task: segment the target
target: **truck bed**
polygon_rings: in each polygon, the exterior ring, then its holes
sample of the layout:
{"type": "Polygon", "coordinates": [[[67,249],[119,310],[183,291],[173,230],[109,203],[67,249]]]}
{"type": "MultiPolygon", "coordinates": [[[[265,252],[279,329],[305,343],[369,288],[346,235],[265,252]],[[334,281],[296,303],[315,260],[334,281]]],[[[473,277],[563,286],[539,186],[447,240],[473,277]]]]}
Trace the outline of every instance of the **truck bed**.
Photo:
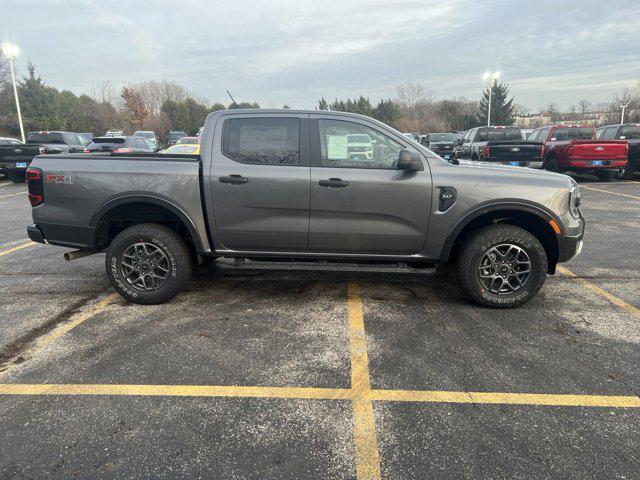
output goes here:
{"type": "Polygon", "coordinates": [[[201,169],[199,156],[188,155],[172,156],[160,154],[61,154],[36,156],[30,167],[41,170],[43,205],[33,207],[33,217],[50,244],[89,249],[99,248],[99,218],[126,201],[163,206],[180,216],[184,215],[192,221],[195,232],[205,251],[208,247],[207,236],[201,198],[201,169]]]}

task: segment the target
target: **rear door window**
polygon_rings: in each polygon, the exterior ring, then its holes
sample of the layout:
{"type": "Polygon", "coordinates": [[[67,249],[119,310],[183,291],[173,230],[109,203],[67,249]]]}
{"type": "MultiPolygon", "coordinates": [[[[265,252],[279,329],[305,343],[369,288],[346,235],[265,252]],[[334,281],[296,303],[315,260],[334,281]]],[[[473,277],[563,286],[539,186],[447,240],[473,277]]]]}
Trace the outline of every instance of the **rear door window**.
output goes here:
{"type": "Polygon", "coordinates": [[[300,165],[300,122],[299,118],[279,117],[254,117],[252,118],[232,118],[225,121],[223,136],[223,153],[228,157],[240,163],[276,165],[300,165]]]}

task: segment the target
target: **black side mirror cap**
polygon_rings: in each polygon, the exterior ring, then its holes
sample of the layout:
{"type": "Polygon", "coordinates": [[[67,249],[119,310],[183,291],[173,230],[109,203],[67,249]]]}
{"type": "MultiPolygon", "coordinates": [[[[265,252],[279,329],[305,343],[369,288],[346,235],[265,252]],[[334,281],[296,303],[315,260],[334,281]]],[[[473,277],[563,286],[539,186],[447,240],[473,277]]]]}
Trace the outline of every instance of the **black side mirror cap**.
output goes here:
{"type": "Polygon", "coordinates": [[[423,170],[423,165],[420,159],[418,152],[411,150],[403,149],[399,152],[397,164],[397,169],[402,170],[408,171],[412,171],[423,170]]]}

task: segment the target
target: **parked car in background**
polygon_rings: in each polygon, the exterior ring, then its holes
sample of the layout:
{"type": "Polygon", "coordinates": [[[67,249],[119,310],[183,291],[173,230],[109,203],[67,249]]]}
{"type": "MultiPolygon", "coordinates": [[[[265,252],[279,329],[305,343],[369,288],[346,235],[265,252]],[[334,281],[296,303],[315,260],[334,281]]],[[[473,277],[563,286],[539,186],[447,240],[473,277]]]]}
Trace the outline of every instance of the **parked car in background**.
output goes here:
{"type": "Polygon", "coordinates": [[[81,249],[80,255],[106,251],[105,271],[115,291],[133,303],[156,304],[169,300],[186,287],[194,264],[208,256],[234,258],[237,269],[248,261],[263,268],[393,272],[435,272],[435,264],[454,262],[461,289],[471,300],[486,307],[508,308],[523,304],[535,296],[557,263],[569,260],[581,251],[584,228],[577,183],[567,176],[525,169],[448,163],[385,124],[360,115],[335,111],[230,110],[209,113],[203,134],[203,156],[159,155],[99,157],[64,155],[37,158],[29,171],[29,195],[34,223],[26,228],[31,241],[81,249]],[[351,159],[346,136],[367,135],[373,146],[373,159],[351,159]],[[314,140],[301,143],[307,133],[314,140]]]}
{"type": "Polygon", "coordinates": [[[622,179],[632,179],[636,173],[640,173],[640,123],[629,123],[620,125],[619,124],[600,127],[597,131],[597,138],[600,140],[626,140],[628,143],[627,165],[619,168],[617,176],[622,179]]]}
{"type": "Polygon", "coordinates": [[[143,137],[147,139],[152,143],[153,147],[156,151],[160,149],[158,139],[154,131],[135,131],[133,136],[142,137],[143,137]]]}
{"type": "Polygon", "coordinates": [[[111,136],[105,136],[103,137],[95,137],[90,144],[88,144],[84,150],[84,153],[110,152],[117,153],[131,153],[135,152],[144,153],[152,153],[157,151],[155,145],[148,139],[144,137],[130,136],[115,137],[111,136]]]}
{"type": "Polygon", "coordinates": [[[159,153],[166,154],[181,154],[198,155],[200,152],[200,144],[177,144],[164,149],[159,153]]]}
{"type": "Polygon", "coordinates": [[[202,135],[204,128],[205,127],[200,127],[197,134],[198,137],[202,136],[202,135]]]}
{"type": "Polygon", "coordinates": [[[25,173],[31,162],[36,155],[81,152],[88,143],[84,136],[74,132],[54,131],[39,131],[27,133],[26,143],[17,145],[0,145],[0,168],[14,183],[21,183],[25,181],[25,173]]]}
{"type": "Polygon", "coordinates": [[[123,136],[124,134],[122,130],[108,130],[105,134],[105,136],[123,136]]]}
{"type": "Polygon", "coordinates": [[[371,160],[373,157],[373,145],[371,137],[366,134],[348,134],[346,137],[347,154],[349,159],[358,160],[371,160]]]}
{"type": "Polygon", "coordinates": [[[23,143],[19,140],[14,138],[8,137],[0,137],[0,145],[18,145],[23,143]]]}
{"type": "Polygon", "coordinates": [[[168,135],[166,141],[166,145],[169,146],[176,144],[179,139],[188,135],[186,132],[179,130],[171,130],[168,135]]]}
{"type": "Polygon", "coordinates": [[[429,133],[422,138],[421,143],[435,153],[447,160],[452,157],[454,149],[458,144],[458,137],[453,133],[429,133]]]}
{"type": "MultiPolygon", "coordinates": [[[[19,140],[14,138],[8,137],[0,137],[0,146],[13,146],[20,145],[23,143],[19,140]]],[[[7,167],[10,162],[5,158],[0,164],[0,174],[8,175],[7,167]]]]}
{"type": "Polygon", "coordinates": [[[184,136],[177,140],[176,145],[183,144],[199,144],[200,142],[200,137],[188,136],[184,136]]]}
{"type": "Polygon", "coordinates": [[[542,168],[542,144],[523,140],[520,128],[509,126],[491,126],[489,127],[477,127],[469,130],[454,150],[454,158],[459,159],[469,159],[473,161],[482,161],[498,163],[505,165],[538,168],[542,168]]]}
{"type": "Polygon", "coordinates": [[[596,132],[594,127],[573,125],[569,126],[560,125],[544,127],[536,130],[529,135],[528,140],[543,143],[544,169],[555,172],[570,172],[592,174],[597,176],[600,181],[610,181],[615,177],[619,169],[627,165],[628,144],[627,140],[596,140],[596,132]]]}

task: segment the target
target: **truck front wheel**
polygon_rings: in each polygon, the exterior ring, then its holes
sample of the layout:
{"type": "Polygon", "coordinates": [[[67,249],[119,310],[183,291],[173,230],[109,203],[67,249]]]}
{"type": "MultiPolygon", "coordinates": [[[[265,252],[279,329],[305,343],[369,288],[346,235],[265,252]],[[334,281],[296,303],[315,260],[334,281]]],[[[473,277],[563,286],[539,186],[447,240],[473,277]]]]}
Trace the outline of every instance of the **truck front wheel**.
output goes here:
{"type": "Polygon", "coordinates": [[[139,224],[126,229],[116,236],[108,248],[106,258],[106,272],[111,283],[118,293],[134,303],[147,304],[158,304],[169,300],[185,288],[192,272],[192,264],[189,251],[183,239],[174,231],[164,226],[156,224],[139,224]]]}
{"type": "Polygon", "coordinates": [[[472,301],[482,306],[494,308],[512,308],[525,303],[535,296],[545,282],[548,267],[546,252],[537,238],[527,231],[519,227],[507,224],[496,224],[481,228],[475,232],[466,240],[457,257],[456,268],[457,277],[464,294],[472,301]]]}

